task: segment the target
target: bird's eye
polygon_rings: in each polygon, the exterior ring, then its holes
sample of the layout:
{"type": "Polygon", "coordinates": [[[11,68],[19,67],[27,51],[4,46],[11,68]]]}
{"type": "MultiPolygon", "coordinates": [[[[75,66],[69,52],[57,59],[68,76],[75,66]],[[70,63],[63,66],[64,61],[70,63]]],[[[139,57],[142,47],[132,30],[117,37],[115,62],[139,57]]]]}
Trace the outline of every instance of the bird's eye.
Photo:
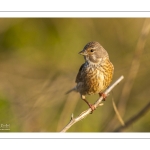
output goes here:
{"type": "Polygon", "coordinates": [[[94,52],[93,48],[92,50],[91,48],[90,52],[94,52]]]}

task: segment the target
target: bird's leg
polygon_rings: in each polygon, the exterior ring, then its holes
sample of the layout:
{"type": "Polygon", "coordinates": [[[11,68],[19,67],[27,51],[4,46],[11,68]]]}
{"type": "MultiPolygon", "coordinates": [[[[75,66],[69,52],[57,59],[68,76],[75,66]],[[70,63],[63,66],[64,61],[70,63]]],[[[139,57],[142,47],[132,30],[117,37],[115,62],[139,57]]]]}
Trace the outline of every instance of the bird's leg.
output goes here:
{"type": "Polygon", "coordinates": [[[94,105],[89,103],[85,98],[85,95],[81,95],[81,99],[84,100],[91,109],[93,111],[91,113],[96,109],[94,105]]]}
{"type": "Polygon", "coordinates": [[[105,101],[107,96],[107,95],[103,93],[98,93],[100,94],[98,95],[103,97],[103,101],[105,101]]]}

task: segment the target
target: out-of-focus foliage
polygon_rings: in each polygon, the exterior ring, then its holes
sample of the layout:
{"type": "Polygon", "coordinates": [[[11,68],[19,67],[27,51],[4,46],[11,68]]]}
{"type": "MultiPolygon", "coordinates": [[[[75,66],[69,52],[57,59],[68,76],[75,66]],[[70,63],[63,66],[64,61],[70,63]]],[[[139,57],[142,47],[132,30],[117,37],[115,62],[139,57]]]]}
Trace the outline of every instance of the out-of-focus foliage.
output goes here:
{"type": "MultiPolygon", "coordinates": [[[[78,93],[71,93],[68,95],[63,94],[75,85],[75,78],[80,66],[84,61],[83,57],[78,54],[88,41],[99,41],[108,52],[112,63],[114,64],[115,70],[113,81],[122,75],[126,78],[116,87],[104,103],[104,106],[100,107],[85,119],[72,126],[69,130],[71,132],[103,132],[110,131],[108,126],[111,126],[110,122],[115,113],[113,109],[111,100],[113,96],[115,103],[118,103],[122,89],[129,71],[138,39],[140,35],[144,20],[144,18],[129,18],[72,18],[29,18],[1,18],[0,21],[0,124],[9,124],[10,128],[9,132],[27,132],[31,131],[58,132],[69,122],[72,113],[76,116],[89,107],[81,100],[78,93]]],[[[137,75],[126,107],[125,116],[123,117],[124,121],[136,114],[149,102],[150,84],[149,73],[150,75],[150,61],[150,35],[149,35],[146,43],[144,52],[141,58],[139,71],[137,75]]],[[[137,132],[150,131],[150,111],[148,113],[124,131],[131,132],[137,132]]],[[[92,103],[98,98],[98,94],[97,95],[89,96],[86,98],[92,103]]],[[[110,128],[114,129],[120,125],[119,120],[110,128]]]]}

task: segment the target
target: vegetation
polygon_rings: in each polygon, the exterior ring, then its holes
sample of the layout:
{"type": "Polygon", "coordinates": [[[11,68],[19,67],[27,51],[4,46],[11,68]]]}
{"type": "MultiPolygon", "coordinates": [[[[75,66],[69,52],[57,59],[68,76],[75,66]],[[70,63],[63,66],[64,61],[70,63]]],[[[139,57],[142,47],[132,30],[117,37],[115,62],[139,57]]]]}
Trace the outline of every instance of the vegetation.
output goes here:
{"type": "MultiPolygon", "coordinates": [[[[6,130],[9,132],[59,132],[69,121],[72,113],[76,116],[89,107],[81,100],[78,93],[71,93],[65,96],[65,92],[75,86],[75,81],[76,75],[80,66],[84,61],[83,57],[77,53],[90,41],[97,41],[101,43],[104,48],[108,51],[111,62],[114,64],[115,70],[113,81],[117,80],[122,75],[124,76],[124,80],[117,86],[113,90],[102,107],[100,107],[85,119],[77,123],[68,130],[70,132],[113,132],[120,126],[120,122],[114,117],[115,113],[112,104],[112,98],[118,107],[124,108],[124,112],[120,114],[125,122],[135,115],[149,102],[150,84],[149,74],[150,74],[149,64],[150,54],[150,35],[146,36],[146,41],[143,52],[140,56],[139,63],[140,65],[135,77],[133,84],[130,88],[129,97],[125,98],[126,103],[124,103],[124,97],[122,97],[122,91],[127,80],[129,73],[132,74],[130,70],[133,59],[137,56],[136,51],[137,45],[145,20],[144,18],[1,18],[0,21],[0,124],[10,124],[10,130],[6,130]],[[123,103],[119,104],[121,99],[123,103]]],[[[133,124],[123,130],[125,132],[150,132],[150,118],[149,120],[150,110],[140,118],[132,123],[133,124]]],[[[93,95],[86,98],[91,102],[95,102],[99,95],[93,95]]]]}

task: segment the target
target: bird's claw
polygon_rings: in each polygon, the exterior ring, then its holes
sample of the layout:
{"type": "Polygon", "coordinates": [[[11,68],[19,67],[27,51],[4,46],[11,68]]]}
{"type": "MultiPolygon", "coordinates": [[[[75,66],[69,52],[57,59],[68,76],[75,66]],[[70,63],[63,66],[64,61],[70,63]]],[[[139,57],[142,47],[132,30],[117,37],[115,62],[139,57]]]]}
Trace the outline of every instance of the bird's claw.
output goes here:
{"type": "Polygon", "coordinates": [[[96,109],[95,105],[91,104],[89,104],[89,106],[91,109],[92,110],[91,113],[92,114],[95,109],[96,111],[96,109]]]}

